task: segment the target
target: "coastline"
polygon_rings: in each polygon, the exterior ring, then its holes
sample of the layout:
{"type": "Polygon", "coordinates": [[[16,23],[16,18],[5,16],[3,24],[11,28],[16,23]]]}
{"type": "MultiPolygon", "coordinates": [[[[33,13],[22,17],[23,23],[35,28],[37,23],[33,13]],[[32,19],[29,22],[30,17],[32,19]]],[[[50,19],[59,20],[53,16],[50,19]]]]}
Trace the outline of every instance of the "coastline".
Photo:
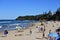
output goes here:
{"type": "MultiPolygon", "coordinates": [[[[32,31],[32,35],[29,35],[29,31],[30,29],[29,28],[24,30],[24,32],[17,32],[17,30],[11,30],[7,32],[9,32],[7,36],[8,37],[1,37],[3,34],[4,33],[0,33],[0,39],[1,40],[5,40],[3,39],[8,40],[37,40],[41,38],[43,39],[40,40],[43,40],[48,40],[44,38],[42,38],[42,37],[42,33],[38,33],[37,34],[38,30],[39,29],[35,28],[41,24],[41,22],[38,22],[34,23],[35,24],[31,27],[32,31]],[[22,35],[19,35],[20,34],[22,35]],[[16,35],[16,36],[15,37],[15,35],[16,35]]],[[[55,24],[52,20],[52,22],[48,22],[48,24],[45,23],[46,29],[45,33],[45,37],[47,37],[48,34],[50,29],[53,31],[51,32],[55,32],[55,31],[60,25],[60,21],[56,21],[56,22],[55,24]],[[58,27],[57,25],[58,23],[58,27]],[[54,24],[54,28],[53,26],[54,24]],[[46,27],[46,25],[47,25],[47,26],[46,27]]]]}

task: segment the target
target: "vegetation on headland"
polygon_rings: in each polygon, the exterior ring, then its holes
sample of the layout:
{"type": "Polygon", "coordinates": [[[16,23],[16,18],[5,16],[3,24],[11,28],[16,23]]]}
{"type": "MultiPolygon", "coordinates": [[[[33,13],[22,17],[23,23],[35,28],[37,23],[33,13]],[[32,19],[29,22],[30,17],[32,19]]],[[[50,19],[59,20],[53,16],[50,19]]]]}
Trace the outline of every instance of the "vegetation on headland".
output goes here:
{"type": "Polygon", "coordinates": [[[33,16],[20,16],[15,19],[17,20],[42,20],[43,19],[48,20],[52,20],[57,21],[55,20],[60,21],[60,9],[59,7],[55,13],[52,13],[50,10],[47,14],[46,12],[42,14],[33,16]]]}

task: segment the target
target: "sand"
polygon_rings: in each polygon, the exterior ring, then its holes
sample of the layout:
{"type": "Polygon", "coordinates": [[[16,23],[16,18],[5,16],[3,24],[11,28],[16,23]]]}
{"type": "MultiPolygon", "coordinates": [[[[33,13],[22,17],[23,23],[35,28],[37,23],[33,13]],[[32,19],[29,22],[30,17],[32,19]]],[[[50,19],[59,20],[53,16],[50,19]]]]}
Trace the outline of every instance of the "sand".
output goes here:
{"type": "MultiPolygon", "coordinates": [[[[29,28],[24,30],[23,32],[17,32],[17,30],[11,30],[7,32],[9,32],[7,36],[6,37],[2,37],[3,33],[4,32],[0,32],[0,40],[48,40],[46,38],[42,38],[42,33],[40,33],[38,32],[38,28],[35,28],[41,24],[40,22],[36,22],[36,24],[35,22],[32,28],[31,26],[32,32],[31,36],[29,32],[31,30],[29,28]]],[[[60,26],[60,22],[58,21],[57,20],[55,24],[53,21],[51,23],[49,20],[48,24],[44,23],[45,25],[46,30],[45,33],[45,37],[48,37],[49,31],[50,30],[52,30],[52,32],[56,32],[54,31],[60,26]],[[53,26],[54,24],[54,28],[53,26]],[[58,24],[58,25],[57,26],[57,24],[58,24]]]]}

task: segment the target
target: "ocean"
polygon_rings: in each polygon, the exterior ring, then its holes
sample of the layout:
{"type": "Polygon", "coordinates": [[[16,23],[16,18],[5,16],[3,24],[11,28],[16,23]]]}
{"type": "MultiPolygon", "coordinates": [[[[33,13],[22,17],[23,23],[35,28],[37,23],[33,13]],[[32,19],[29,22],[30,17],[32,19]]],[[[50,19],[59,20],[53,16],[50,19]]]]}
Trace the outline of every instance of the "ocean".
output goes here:
{"type": "Polygon", "coordinates": [[[0,31],[9,30],[15,30],[17,25],[21,26],[23,28],[24,27],[28,27],[33,23],[38,21],[34,20],[0,20],[0,31]]]}

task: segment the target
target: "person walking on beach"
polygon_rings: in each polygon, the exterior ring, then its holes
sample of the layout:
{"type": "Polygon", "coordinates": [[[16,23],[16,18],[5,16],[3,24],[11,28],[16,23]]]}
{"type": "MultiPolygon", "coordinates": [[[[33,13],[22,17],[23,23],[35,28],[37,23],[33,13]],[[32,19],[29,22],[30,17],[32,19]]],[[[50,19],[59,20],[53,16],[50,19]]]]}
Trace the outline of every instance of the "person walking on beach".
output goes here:
{"type": "Polygon", "coordinates": [[[7,36],[8,32],[6,29],[4,32],[4,36],[7,36]]]}
{"type": "Polygon", "coordinates": [[[45,26],[42,25],[38,26],[38,30],[39,32],[43,32],[44,28],[44,27],[45,26]]]}
{"type": "Polygon", "coordinates": [[[32,33],[32,31],[30,27],[30,36],[32,33]]]}

